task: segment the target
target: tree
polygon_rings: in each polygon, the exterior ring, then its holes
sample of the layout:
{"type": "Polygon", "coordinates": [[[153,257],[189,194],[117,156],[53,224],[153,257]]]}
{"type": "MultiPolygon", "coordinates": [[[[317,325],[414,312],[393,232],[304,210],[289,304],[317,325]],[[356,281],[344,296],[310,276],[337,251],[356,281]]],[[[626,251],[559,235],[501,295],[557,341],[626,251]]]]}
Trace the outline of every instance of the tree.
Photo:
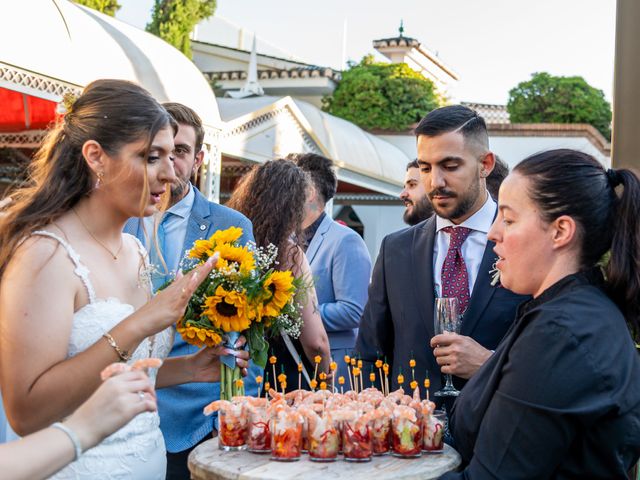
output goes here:
{"type": "Polygon", "coordinates": [[[578,76],[569,77],[553,76],[545,72],[531,74],[531,79],[520,83],[509,92],[509,100],[507,106],[511,122],[516,123],[587,123],[592,125],[609,140],[611,136],[610,126],[612,115],[610,103],[605,99],[603,91],[590,86],[582,77],[578,76]]]}
{"type": "Polygon", "coordinates": [[[188,57],[192,58],[190,39],[190,35],[193,29],[200,21],[213,15],[216,5],[216,0],[155,0],[151,22],[146,27],[147,31],[158,36],[178,49],[188,57]]]}
{"type": "Polygon", "coordinates": [[[113,17],[115,14],[121,7],[117,0],[74,0],[77,4],[83,5],[95,10],[113,17]]]}
{"type": "Polygon", "coordinates": [[[433,82],[413,70],[405,63],[391,64],[374,61],[373,56],[369,55],[364,57],[360,63],[353,65],[342,74],[342,78],[332,95],[323,99],[323,110],[354,123],[365,129],[380,129],[398,131],[404,131],[430,111],[440,106],[442,100],[436,92],[433,82]]]}

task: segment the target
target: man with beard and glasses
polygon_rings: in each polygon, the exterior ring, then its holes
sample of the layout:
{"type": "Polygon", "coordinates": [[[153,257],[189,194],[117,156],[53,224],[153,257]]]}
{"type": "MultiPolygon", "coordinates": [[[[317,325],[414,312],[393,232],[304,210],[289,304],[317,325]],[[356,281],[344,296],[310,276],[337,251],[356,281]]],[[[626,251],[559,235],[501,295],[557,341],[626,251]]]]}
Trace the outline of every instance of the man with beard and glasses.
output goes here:
{"type": "Polygon", "coordinates": [[[407,164],[403,191],[399,194],[406,208],[403,217],[404,222],[410,226],[416,225],[430,217],[433,213],[433,210],[426,194],[424,186],[420,179],[420,173],[417,160],[413,160],[407,164]]]}
{"type": "Polygon", "coordinates": [[[410,360],[417,362],[411,370],[421,380],[429,371],[432,392],[440,390],[444,384],[440,373],[454,375],[454,384],[459,390],[490,356],[513,321],[517,305],[525,298],[492,283],[492,270],[497,258],[487,234],[497,212],[496,204],[486,190],[486,178],[494,167],[495,158],[489,147],[485,122],[475,111],[463,106],[448,106],[430,112],[415,129],[421,182],[436,214],[426,221],[384,237],[374,269],[367,302],[361,322],[356,348],[368,363],[384,357],[392,367],[391,386],[397,388],[397,375],[401,372],[408,373],[410,360]],[[461,330],[459,335],[450,333],[434,335],[434,301],[435,297],[456,297],[460,306],[461,330]]]}
{"type": "MultiPolygon", "coordinates": [[[[191,182],[203,162],[204,154],[203,149],[204,131],[200,117],[190,108],[178,103],[164,103],[164,107],[178,124],[178,131],[174,138],[174,168],[177,182],[171,185],[171,197],[169,207],[160,218],[151,217],[129,219],[124,230],[138,237],[148,250],[150,262],[154,268],[152,279],[154,291],[174,276],[186,251],[192,247],[195,240],[209,238],[214,232],[234,226],[242,228],[244,233],[239,241],[243,244],[254,240],[251,222],[239,212],[207,200],[191,182]],[[161,253],[157,253],[156,241],[161,253]]],[[[219,383],[192,383],[158,390],[157,395],[160,424],[167,448],[167,480],[189,479],[190,475],[187,464],[187,456],[198,444],[209,438],[214,428],[214,418],[202,415],[203,406],[220,397],[219,383]]],[[[170,356],[189,355],[198,351],[198,347],[187,344],[176,332],[170,356]]],[[[260,369],[250,362],[249,374],[245,379],[246,395],[257,395],[256,375],[260,375],[260,369]]]]}

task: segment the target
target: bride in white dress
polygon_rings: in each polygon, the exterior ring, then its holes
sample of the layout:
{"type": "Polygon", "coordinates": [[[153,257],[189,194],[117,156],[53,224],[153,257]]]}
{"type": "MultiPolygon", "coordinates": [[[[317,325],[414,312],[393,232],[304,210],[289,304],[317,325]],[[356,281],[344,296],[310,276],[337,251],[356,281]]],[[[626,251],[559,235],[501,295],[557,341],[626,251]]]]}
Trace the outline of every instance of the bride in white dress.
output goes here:
{"type": "MultiPolygon", "coordinates": [[[[204,264],[152,298],[146,267],[146,252],[134,237],[120,233],[128,217],[151,215],[161,204],[174,175],[171,155],[176,124],[161,106],[140,86],[120,80],[100,80],[89,85],[69,110],[63,122],[51,132],[36,157],[31,174],[32,185],[12,194],[13,202],[0,219],[0,383],[7,417],[16,433],[25,435],[64,419],[93,393],[100,383],[99,371],[114,361],[132,361],[149,357],[166,358],[171,348],[172,326],[184,311],[189,297],[212,267],[212,263],[204,264]]],[[[164,479],[166,464],[165,450],[157,413],[143,413],[57,474],[54,478],[92,479],[103,478],[164,479]]],[[[226,350],[205,349],[194,355],[166,359],[159,371],[149,373],[158,388],[180,383],[219,381],[218,355],[226,350]]],[[[238,362],[246,367],[244,351],[238,362]]]]}

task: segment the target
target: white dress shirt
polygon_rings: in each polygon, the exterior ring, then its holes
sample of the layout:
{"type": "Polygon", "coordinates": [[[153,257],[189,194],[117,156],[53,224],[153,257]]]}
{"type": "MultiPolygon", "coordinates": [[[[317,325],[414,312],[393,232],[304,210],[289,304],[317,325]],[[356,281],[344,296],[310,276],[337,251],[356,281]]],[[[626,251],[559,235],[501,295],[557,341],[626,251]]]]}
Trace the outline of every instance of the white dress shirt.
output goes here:
{"type": "MultiPolygon", "coordinates": [[[[190,190],[185,197],[166,211],[165,215],[170,214],[163,225],[164,229],[164,251],[162,252],[164,260],[171,275],[174,275],[185,253],[183,249],[189,219],[194,202],[195,196],[193,188],[189,185],[190,190]]],[[[144,227],[147,232],[154,232],[154,216],[144,218],[144,227]]]]}
{"type": "MultiPolygon", "coordinates": [[[[472,231],[462,245],[461,251],[467,270],[470,296],[473,292],[473,287],[477,278],[479,269],[487,243],[487,235],[495,217],[496,209],[496,204],[487,191],[487,199],[482,207],[474,214],[459,225],[471,229],[472,231]]],[[[433,264],[435,296],[440,296],[442,292],[441,277],[442,267],[448,251],[450,242],[450,235],[441,229],[450,226],[456,226],[453,222],[436,215],[436,239],[434,243],[433,264]]]]}

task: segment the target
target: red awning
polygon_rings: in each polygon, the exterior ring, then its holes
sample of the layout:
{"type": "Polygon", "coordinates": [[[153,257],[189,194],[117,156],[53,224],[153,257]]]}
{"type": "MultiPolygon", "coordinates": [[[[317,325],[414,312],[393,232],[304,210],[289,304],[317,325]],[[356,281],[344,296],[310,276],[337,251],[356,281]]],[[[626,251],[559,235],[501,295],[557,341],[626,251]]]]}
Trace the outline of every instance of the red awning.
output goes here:
{"type": "Polygon", "coordinates": [[[39,98],[4,88],[0,87],[0,132],[14,132],[19,131],[45,129],[56,117],[56,102],[39,98]]]}

